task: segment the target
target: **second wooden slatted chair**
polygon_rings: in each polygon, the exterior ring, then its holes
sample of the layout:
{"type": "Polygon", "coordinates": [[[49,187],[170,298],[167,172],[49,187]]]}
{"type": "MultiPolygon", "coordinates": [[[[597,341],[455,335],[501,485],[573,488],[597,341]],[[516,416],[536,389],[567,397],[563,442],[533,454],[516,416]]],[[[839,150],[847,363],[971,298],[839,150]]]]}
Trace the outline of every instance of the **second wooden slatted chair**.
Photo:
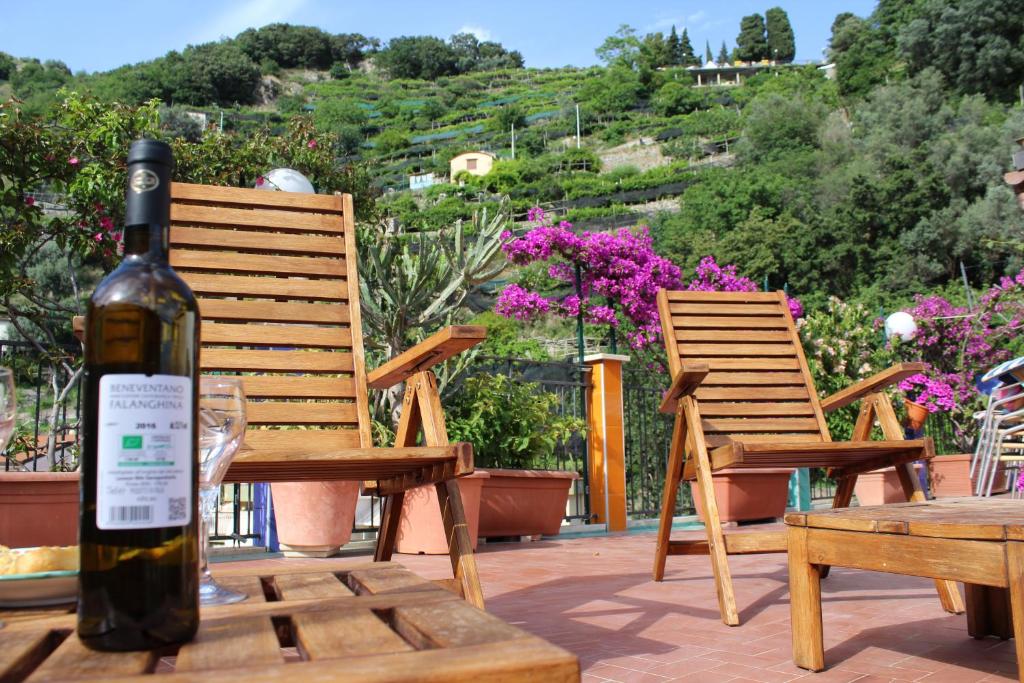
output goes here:
{"type": "MultiPolygon", "coordinates": [[[[905,440],[897,418],[882,389],[924,368],[919,364],[901,364],[862,381],[820,402],[783,292],[770,293],[661,291],[657,299],[673,382],[660,409],[676,415],[667,468],[654,566],[654,580],[663,580],[667,555],[710,554],[722,622],[737,626],[739,619],[727,557],[731,554],[786,552],[785,530],[724,534],[712,483],[713,472],[728,467],[828,467],[839,481],[833,507],[849,506],[858,474],[894,465],[908,501],[925,500],[912,462],[933,457],[932,439],[905,440]],[[706,540],[670,540],[676,494],[682,480],[695,480],[703,500],[706,540]],[[861,404],[852,442],[832,442],[823,413],[860,400],[861,404]],[[874,420],[882,427],[885,441],[870,441],[874,420]]],[[[936,581],[940,597],[946,611],[963,612],[963,604],[954,582],[936,581]]]]}

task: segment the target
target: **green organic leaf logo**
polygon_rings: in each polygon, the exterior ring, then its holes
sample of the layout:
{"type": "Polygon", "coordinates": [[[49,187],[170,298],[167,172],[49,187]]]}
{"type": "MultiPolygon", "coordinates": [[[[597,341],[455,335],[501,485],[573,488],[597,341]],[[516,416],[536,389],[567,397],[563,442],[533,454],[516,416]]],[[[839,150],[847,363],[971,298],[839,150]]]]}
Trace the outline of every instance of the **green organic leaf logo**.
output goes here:
{"type": "Polygon", "coordinates": [[[122,449],[141,449],[143,444],[143,439],[142,435],[124,435],[122,438],[122,449]]]}

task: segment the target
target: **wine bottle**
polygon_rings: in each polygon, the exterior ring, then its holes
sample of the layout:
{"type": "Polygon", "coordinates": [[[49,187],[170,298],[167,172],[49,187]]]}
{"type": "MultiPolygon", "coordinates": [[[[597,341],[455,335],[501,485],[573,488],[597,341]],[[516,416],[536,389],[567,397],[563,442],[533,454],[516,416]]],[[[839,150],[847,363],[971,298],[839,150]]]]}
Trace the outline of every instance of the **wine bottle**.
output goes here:
{"type": "Polygon", "coordinates": [[[81,494],[78,635],[84,644],[98,650],[135,650],[155,648],[192,639],[198,626],[198,345],[200,318],[190,287],[171,269],[168,258],[172,156],[169,145],[152,139],[133,142],[127,160],[128,174],[123,262],[99,284],[89,301],[86,318],[81,494]]]}

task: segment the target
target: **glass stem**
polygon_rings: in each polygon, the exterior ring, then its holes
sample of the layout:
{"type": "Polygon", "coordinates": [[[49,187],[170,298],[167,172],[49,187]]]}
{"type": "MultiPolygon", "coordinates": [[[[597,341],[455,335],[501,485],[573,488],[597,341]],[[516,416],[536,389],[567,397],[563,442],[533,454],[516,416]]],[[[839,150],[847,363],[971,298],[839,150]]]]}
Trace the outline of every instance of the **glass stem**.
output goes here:
{"type": "Polygon", "coordinates": [[[200,566],[200,582],[212,581],[212,577],[209,571],[208,564],[210,526],[213,522],[214,513],[219,495],[219,486],[200,489],[200,505],[201,519],[199,568],[200,566]]]}

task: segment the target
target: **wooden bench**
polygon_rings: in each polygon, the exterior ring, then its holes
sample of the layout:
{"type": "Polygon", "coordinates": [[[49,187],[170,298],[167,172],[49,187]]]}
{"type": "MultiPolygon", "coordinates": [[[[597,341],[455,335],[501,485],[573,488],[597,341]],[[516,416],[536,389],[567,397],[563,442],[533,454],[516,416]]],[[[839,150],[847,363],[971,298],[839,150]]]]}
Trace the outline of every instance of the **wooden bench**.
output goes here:
{"type": "Polygon", "coordinates": [[[227,681],[265,682],[274,681],[542,681],[563,682],[580,680],[578,657],[478,609],[452,593],[392,562],[351,566],[339,571],[309,568],[286,572],[272,572],[266,566],[215,572],[219,583],[247,592],[250,598],[239,604],[203,608],[199,632],[192,642],[165,652],[95,652],[84,647],[75,634],[75,616],[69,609],[9,610],[0,613],[6,624],[0,631],[0,681],[159,681],[163,675],[170,681],[217,683],[227,681]]]}
{"type": "Polygon", "coordinates": [[[991,634],[1006,639],[1014,636],[1019,678],[1024,681],[1024,542],[1024,501],[963,498],[938,501],[828,510],[787,514],[789,571],[794,663],[803,668],[821,672],[824,667],[819,567],[831,565],[964,582],[966,589],[968,632],[977,639],[991,634]]]}

